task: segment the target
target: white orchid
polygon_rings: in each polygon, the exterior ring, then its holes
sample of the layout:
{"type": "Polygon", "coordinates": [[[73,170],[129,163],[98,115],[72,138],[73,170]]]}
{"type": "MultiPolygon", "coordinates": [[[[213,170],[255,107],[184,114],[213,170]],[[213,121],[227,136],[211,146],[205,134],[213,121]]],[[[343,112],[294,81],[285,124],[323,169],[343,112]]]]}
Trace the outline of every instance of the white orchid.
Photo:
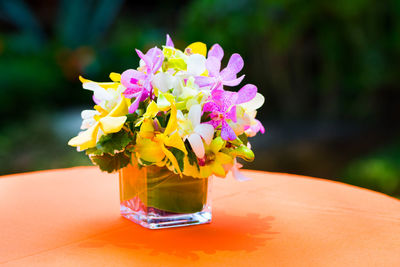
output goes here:
{"type": "Polygon", "coordinates": [[[183,140],[188,140],[194,152],[198,158],[203,158],[205,154],[205,150],[203,140],[208,145],[210,144],[213,138],[214,133],[214,129],[212,125],[204,123],[200,123],[201,115],[201,105],[197,104],[192,106],[191,107],[186,118],[180,110],[177,115],[180,130],[180,134],[183,140]]]}

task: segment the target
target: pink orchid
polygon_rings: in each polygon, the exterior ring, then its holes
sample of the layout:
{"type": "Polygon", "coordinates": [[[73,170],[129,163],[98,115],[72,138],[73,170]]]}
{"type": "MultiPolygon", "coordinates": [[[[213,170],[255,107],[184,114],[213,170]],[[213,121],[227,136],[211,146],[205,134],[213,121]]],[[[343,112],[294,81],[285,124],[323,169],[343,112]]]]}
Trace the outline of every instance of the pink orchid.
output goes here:
{"type": "Polygon", "coordinates": [[[153,97],[152,87],[151,82],[155,74],[160,68],[164,59],[164,55],[160,49],[156,47],[149,50],[145,55],[139,50],[135,49],[138,55],[142,60],[145,65],[139,68],[139,70],[131,69],[127,70],[121,74],[121,83],[127,88],[124,92],[125,97],[130,98],[135,98],[135,99],[129,108],[129,113],[133,113],[138,109],[139,103],[143,101],[149,97],[153,97]]]}
{"type": "Polygon", "coordinates": [[[166,36],[166,45],[164,46],[169,47],[170,47],[174,48],[174,44],[170,36],[169,35],[168,33],[166,36]]]}
{"type": "Polygon", "coordinates": [[[197,76],[195,79],[196,84],[198,84],[200,88],[205,87],[210,87],[210,90],[218,89],[222,89],[222,86],[235,86],[239,84],[243,79],[245,75],[243,75],[237,78],[237,74],[241,71],[244,65],[243,59],[240,55],[236,53],[231,56],[228,63],[227,67],[220,71],[221,65],[221,61],[224,55],[224,52],[222,48],[219,44],[214,44],[208,53],[208,57],[206,61],[206,67],[209,73],[209,77],[203,76],[197,76]]]}
{"type": "Polygon", "coordinates": [[[215,128],[219,127],[221,124],[221,138],[225,140],[235,140],[237,137],[233,129],[229,125],[227,121],[231,120],[236,123],[237,122],[236,111],[236,105],[238,104],[245,103],[251,100],[256,96],[257,92],[257,87],[251,84],[247,84],[241,88],[238,92],[233,92],[217,89],[212,91],[210,101],[204,104],[203,109],[204,112],[210,112],[211,121],[207,122],[215,128]]]}

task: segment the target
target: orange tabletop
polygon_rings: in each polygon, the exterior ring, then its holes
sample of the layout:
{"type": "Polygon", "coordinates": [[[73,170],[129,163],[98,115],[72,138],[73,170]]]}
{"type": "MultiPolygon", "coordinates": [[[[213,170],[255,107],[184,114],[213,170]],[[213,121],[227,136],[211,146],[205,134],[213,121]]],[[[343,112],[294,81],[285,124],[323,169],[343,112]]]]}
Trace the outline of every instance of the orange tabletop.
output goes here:
{"type": "Polygon", "coordinates": [[[239,182],[230,177],[214,180],[213,191],[213,220],[212,224],[159,230],[148,230],[121,217],[119,213],[118,175],[103,174],[96,167],[78,167],[69,169],[46,171],[0,177],[0,265],[11,266],[173,266],[181,265],[194,266],[400,266],[400,201],[379,193],[335,182],[293,175],[251,171],[243,171],[252,181],[239,182]]]}

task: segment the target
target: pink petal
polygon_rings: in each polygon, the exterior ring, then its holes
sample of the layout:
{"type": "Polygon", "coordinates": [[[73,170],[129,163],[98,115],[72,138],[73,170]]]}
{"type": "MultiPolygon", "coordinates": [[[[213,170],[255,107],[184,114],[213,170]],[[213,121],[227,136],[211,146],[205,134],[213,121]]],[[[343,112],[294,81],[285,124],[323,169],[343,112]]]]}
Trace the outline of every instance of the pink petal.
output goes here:
{"type": "Polygon", "coordinates": [[[211,77],[202,76],[199,76],[195,77],[195,83],[200,87],[204,87],[212,85],[216,82],[215,78],[211,77]]]}
{"type": "Polygon", "coordinates": [[[224,55],[224,52],[222,48],[219,44],[214,44],[211,48],[208,53],[208,57],[213,57],[217,58],[220,62],[221,61],[224,55]]]}
{"type": "Polygon", "coordinates": [[[244,65],[244,62],[242,58],[239,54],[235,53],[230,57],[227,67],[227,68],[231,69],[235,74],[239,73],[242,69],[244,65]]]}
{"type": "MultiPolygon", "coordinates": [[[[150,72],[153,73],[155,73],[161,66],[164,59],[164,56],[161,49],[154,47],[155,48],[151,48],[146,54],[148,57],[151,63],[148,66],[150,68],[150,72]]],[[[147,65],[147,63],[145,64],[147,65]]]]}
{"type": "Polygon", "coordinates": [[[221,107],[221,111],[225,112],[226,111],[234,104],[236,103],[237,99],[237,93],[223,90],[213,90],[212,93],[212,98],[215,103],[221,107]]]}
{"type": "Polygon", "coordinates": [[[94,93],[92,97],[92,98],[95,104],[98,105],[99,105],[101,101],[94,96],[94,93]]]}
{"type": "Polygon", "coordinates": [[[241,77],[231,80],[225,80],[221,83],[223,83],[223,85],[230,86],[236,86],[241,83],[242,80],[244,79],[245,75],[242,75],[241,77]]]}
{"type": "Polygon", "coordinates": [[[137,109],[139,105],[140,101],[140,97],[136,97],[136,98],[132,104],[130,106],[128,111],[130,112],[128,113],[134,113],[137,109]]]}
{"type": "Polygon", "coordinates": [[[146,74],[143,73],[133,69],[128,69],[121,74],[121,84],[128,88],[128,87],[132,87],[130,86],[135,83],[139,80],[142,80],[146,78],[146,74]]]}
{"type": "Polygon", "coordinates": [[[261,122],[260,121],[256,119],[257,122],[259,126],[260,131],[263,135],[265,133],[265,129],[261,122]]]}
{"type": "Polygon", "coordinates": [[[221,134],[221,138],[225,140],[235,140],[237,137],[233,130],[228,124],[226,121],[223,121],[222,124],[221,134]]]}
{"type": "Polygon", "coordinates": [[[205,124],[209,124],[213,126],[215,128],[216,128],[221,124],[221,120],[210,120],[212,121],[205,122],[205,124]]]}
{"type": "Polygon", "coordinates": [[[151,60],[150,60],[148,56],[143,54],[140,50],[136,49],[135,50],[139,57],[140,58],[143,60],[147,68],[151,68],[152,66],[151,60]]]}
{"type": "Polygon", "coordinates": [[[174,48],[174,44],[172,40],[169,35],[168,33],[166,36],[166,45],[164,46],[169,47],[170,47],[174,48]]]}
{"type": "Polygon", "coordinates": [[[221,61],[217,58],[212,56],[210,57],[208,57],[206,61],[206,67],[210,74],[212,74],[209,76],[215,77],[219,76],[220,69],[221,65],[221,61]]]}
{"type": "Polygon", "coordinates": [[[203,108],[203,112],[208,112],[219,111],[219,107],[216,103],[212,102],[208,102],[204,104],[203,108]]]}
{"type": "Polygon", "coordinates": [[[239,171],[239,168],[234,166],[233,168],[232,166],[232,174],[234,178],[238,181],[247,181],[251,180],[250,178],[246,177],[243,173],[239,171]]]}
{"type": "Polygon", "coordinates": [[[228,113],[226,113],[226,119],[230,119],[234,122],[236,123],[237,122],[236,111],[236,105],[234,106],[230,109],[228,113]]]}
{"type": "Polygon", "coordinates": [[[238,97],[236,103],[237,104],[245,103],[250,101],[251,100],[256,96],[257,92],[257,88],[255,85],[249,84],[247,84],[241,88],[238,92],[238,97]]]}
{"type": "Polygon", "coordinates": [[[138,93],[139,93],[144,89],[140,86],[135,84],[134,85],[130,85],[130,87],[126,89],[125,90],[123,93],[125,97],[130,98],[136,97],[138,93]]]}
{"type": "Polygon", "coordinates": [[[222,80],[227,81],[232,80],[237,78],[237,77],[236,73],[231,70],[231,69],[227,67],[223,69],[220,73],[221,74],[219,74],[222,80]]]}

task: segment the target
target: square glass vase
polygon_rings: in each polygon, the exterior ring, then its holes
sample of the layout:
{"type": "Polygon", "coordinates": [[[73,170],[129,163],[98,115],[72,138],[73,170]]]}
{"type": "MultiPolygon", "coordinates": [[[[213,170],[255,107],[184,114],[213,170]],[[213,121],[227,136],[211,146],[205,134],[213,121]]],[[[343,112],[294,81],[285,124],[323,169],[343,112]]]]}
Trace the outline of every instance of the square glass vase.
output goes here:
{"type": "Polygon", "coordinates": [[[119,171],[120,197],[120,210],[122,216],[140,225],[149,229],[157,229],[186,226],[210,223],[212,218],[211,203],[211,192],[212,178],[195,178],[187,176],[181,176],[172,172],[165,167],[149,166],[140,168],[134,163],[124,168],[119,171]]]}

